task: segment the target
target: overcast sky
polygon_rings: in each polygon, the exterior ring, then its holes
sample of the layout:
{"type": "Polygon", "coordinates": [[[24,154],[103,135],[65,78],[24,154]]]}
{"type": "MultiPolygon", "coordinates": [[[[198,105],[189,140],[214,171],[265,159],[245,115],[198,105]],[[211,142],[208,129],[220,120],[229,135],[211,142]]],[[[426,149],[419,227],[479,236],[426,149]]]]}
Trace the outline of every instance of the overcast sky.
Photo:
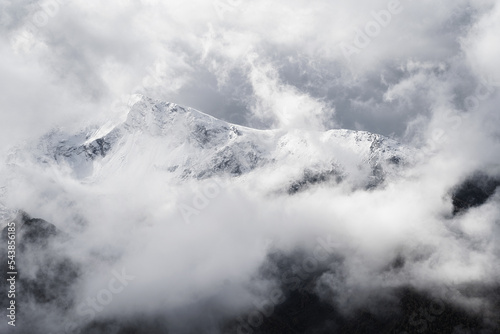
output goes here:
{"type": "Polygon", "coordinates": [[[366,130],[400,138],[415,134],[408,127],[416,122],[423,127],[439,106],[445,104],[454,112],[465,110],[464,99],[472,94],[481,81],[499,75],[495,64],[500,48],[495,32],[499,10],[494,0],[390,1],[385,0],[327,1],[245,1],[237,0],[191,1],[112,1],[96,4],[77,0],[15,1],[1,0],[1,108],[2,138],[19,137],[57,125],[71,127],[93,119],[114,117],[125,110],[130,94],[139,93],[193,107],[222,119],[261,128],[315,126],[366,130]]]}

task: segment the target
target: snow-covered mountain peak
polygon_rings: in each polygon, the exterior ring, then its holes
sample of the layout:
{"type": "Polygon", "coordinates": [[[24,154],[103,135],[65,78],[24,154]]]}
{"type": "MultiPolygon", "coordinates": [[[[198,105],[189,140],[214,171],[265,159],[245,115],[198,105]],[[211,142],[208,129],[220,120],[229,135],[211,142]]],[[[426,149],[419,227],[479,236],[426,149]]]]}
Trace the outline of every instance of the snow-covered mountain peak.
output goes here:
{"type": "Polygon", "coordinates": [[[184,107],[174,103],[155,100],[143,95],[131,108],[125,122],[121,125],[129,131],[134,131],[138,130],[147,132],[153,135],[163,135],[167,134],[175,127],[180,127],[184,129],[196,127],[197,124],[212,128],[219,127],[224,128],[228,128],[228,123],[224,122],[202,112],[188,107],[184,107]]]}
{"type": "Polygon", "coordinates": [[[277,182],[277,187],[288,187],[293,184],[294,193],[308,184],[350,179],[357,185],[368,186],[380,183],[387,176],[396,175],[401,165],[410,160],[410,150],[383,136],[366,132],[341,129],[323,132],[300,130],[257,130],[225,122],[194,109],[167,102],[156,100],[143,96],[131,108],[125,121],[116,125],[111,124],[83,130],[75,134],[54,131],[46,135],[35,145],[19,150],[24,158],[13,159],[13,165],[25,164],[30,160],[37,164],[66,169],[78,179],[94,182],[125,173],[129,170],[148,172],[156,171],[179,180],[190,178],[200,179],[214,177],[250,175],[255,169],[267,169],[266,174],[273,178],[272,182],[277,182]]]}

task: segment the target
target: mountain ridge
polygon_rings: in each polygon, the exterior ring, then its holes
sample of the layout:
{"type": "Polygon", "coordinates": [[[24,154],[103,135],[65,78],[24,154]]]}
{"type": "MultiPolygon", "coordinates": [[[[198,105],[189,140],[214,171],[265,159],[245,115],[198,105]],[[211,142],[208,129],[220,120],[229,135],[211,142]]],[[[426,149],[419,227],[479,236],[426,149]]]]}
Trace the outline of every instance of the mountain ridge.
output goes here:
{"type": "Polygon", "coordinates": [[[285,169],[284,166],[294,167],[295,172],[310,174],[330,174],[343,175],[342,180],[349,179],[357,184],[361,183],[355,179],[362,175],[365,186],[370,187],[381,183],[388,176],[395,176],[403,165],[411,162],[411,150],[384,136],[363,131],[336,129],[326,131],[286,130],[282,129],[262,130],[250,128],[225,122],[197,110],[173,103],[156,100],[144,96],[131,107],[125,121],[103,131],[98,127],[87,129],[75,134],[55,130],[42,137],[34,146],[18,149],[17,154],[12,154],[9,164],[20,165],[30,160],[36,164],[66,168],[76,179],[88,182],[95,182],[134,165],[145,170],[165,171],[179,179],[194,178],[201,179],[213,177],[238,176],[249,174],[257,168],[285,169]]]}

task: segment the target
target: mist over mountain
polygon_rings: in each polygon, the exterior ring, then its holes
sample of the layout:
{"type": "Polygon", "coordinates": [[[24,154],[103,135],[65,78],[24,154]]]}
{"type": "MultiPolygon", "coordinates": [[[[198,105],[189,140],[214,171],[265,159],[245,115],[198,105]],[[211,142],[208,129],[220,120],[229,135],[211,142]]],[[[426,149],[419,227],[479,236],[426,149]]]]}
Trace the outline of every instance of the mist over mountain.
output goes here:
{"type": "Polygon", "coordinates": [[[0,333],[121,333],[219,334],[330,333],[451,333],[500,333],[500,93],[499,48],[500,4],[497,0],[356,0],[352,1],[258,0],[154,0],[91,2],[79,0],[0,0],[0,277],[0,333]]]}
{"type": "MultiPolygon", "coordinates": [[[[225,122],[193,109],[141,96],[131,108],[125,120],[70,133],[58,129],[12,150],[7,162],[3,207],[42,212],[41,218],[32,219],[28,213],[11,211],[11,220],[17,224],[19,308],[17,328],[25,332],[138,333],[376,333],[471,330],[492,333],[498,329],[499,290],[496,272],[487,259],[497,252],[463,229],[475,215],[490,216],[494,225],[498,206],[498,175],[482,173],[441,185],[441,193],[434,194],[432,199],[422,197],[421,179],[411,173],[420,168],[416,149],[377,134],[348,130],[258,130],[225,122]],[[449,266],[474,269],[480,281],[461,270],[449,278],[449,266]],[[481,261],[471,263],[458,253],[468,251],[481,261]]],[[[3,244],[6,249],[8,227],[4,227],[3,244]]]]}

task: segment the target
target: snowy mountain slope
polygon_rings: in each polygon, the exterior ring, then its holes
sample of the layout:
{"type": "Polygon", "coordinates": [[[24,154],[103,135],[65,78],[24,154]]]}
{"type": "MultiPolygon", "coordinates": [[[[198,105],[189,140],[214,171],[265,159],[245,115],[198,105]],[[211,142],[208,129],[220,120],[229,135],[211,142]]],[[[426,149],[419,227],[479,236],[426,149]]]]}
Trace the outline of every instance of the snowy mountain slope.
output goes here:
{"type": "Polygon", "coordinates": [[[308,185],[333,180],[337,183],[349,179],[355,186],[370,187],[378,184],[388,177],[395,176],[402,165],[411,160],[411,151],[392,140],[379,135],[361,131],[341,130],[332,130],[325,132],[314,132],[299,130],[257,130],[224,122],[196,110],[169,103],[143,97],[131,107],[126,121],[102,132],[98,127],[75,134],[68,134],[61,131],[54,131],[46,135],[35,145],[17,151],[9,161],[12,166],[33,163],[65,169],[77,179],[87,182],[95,182],[123,172],[147,173],[153,171],[163,172],[167,177],[179,180],[188,178],[203,179],[215,176],[238,176],[249,175],[257,168],[265,168],[275,184],[293,194],[308,185]]]}

